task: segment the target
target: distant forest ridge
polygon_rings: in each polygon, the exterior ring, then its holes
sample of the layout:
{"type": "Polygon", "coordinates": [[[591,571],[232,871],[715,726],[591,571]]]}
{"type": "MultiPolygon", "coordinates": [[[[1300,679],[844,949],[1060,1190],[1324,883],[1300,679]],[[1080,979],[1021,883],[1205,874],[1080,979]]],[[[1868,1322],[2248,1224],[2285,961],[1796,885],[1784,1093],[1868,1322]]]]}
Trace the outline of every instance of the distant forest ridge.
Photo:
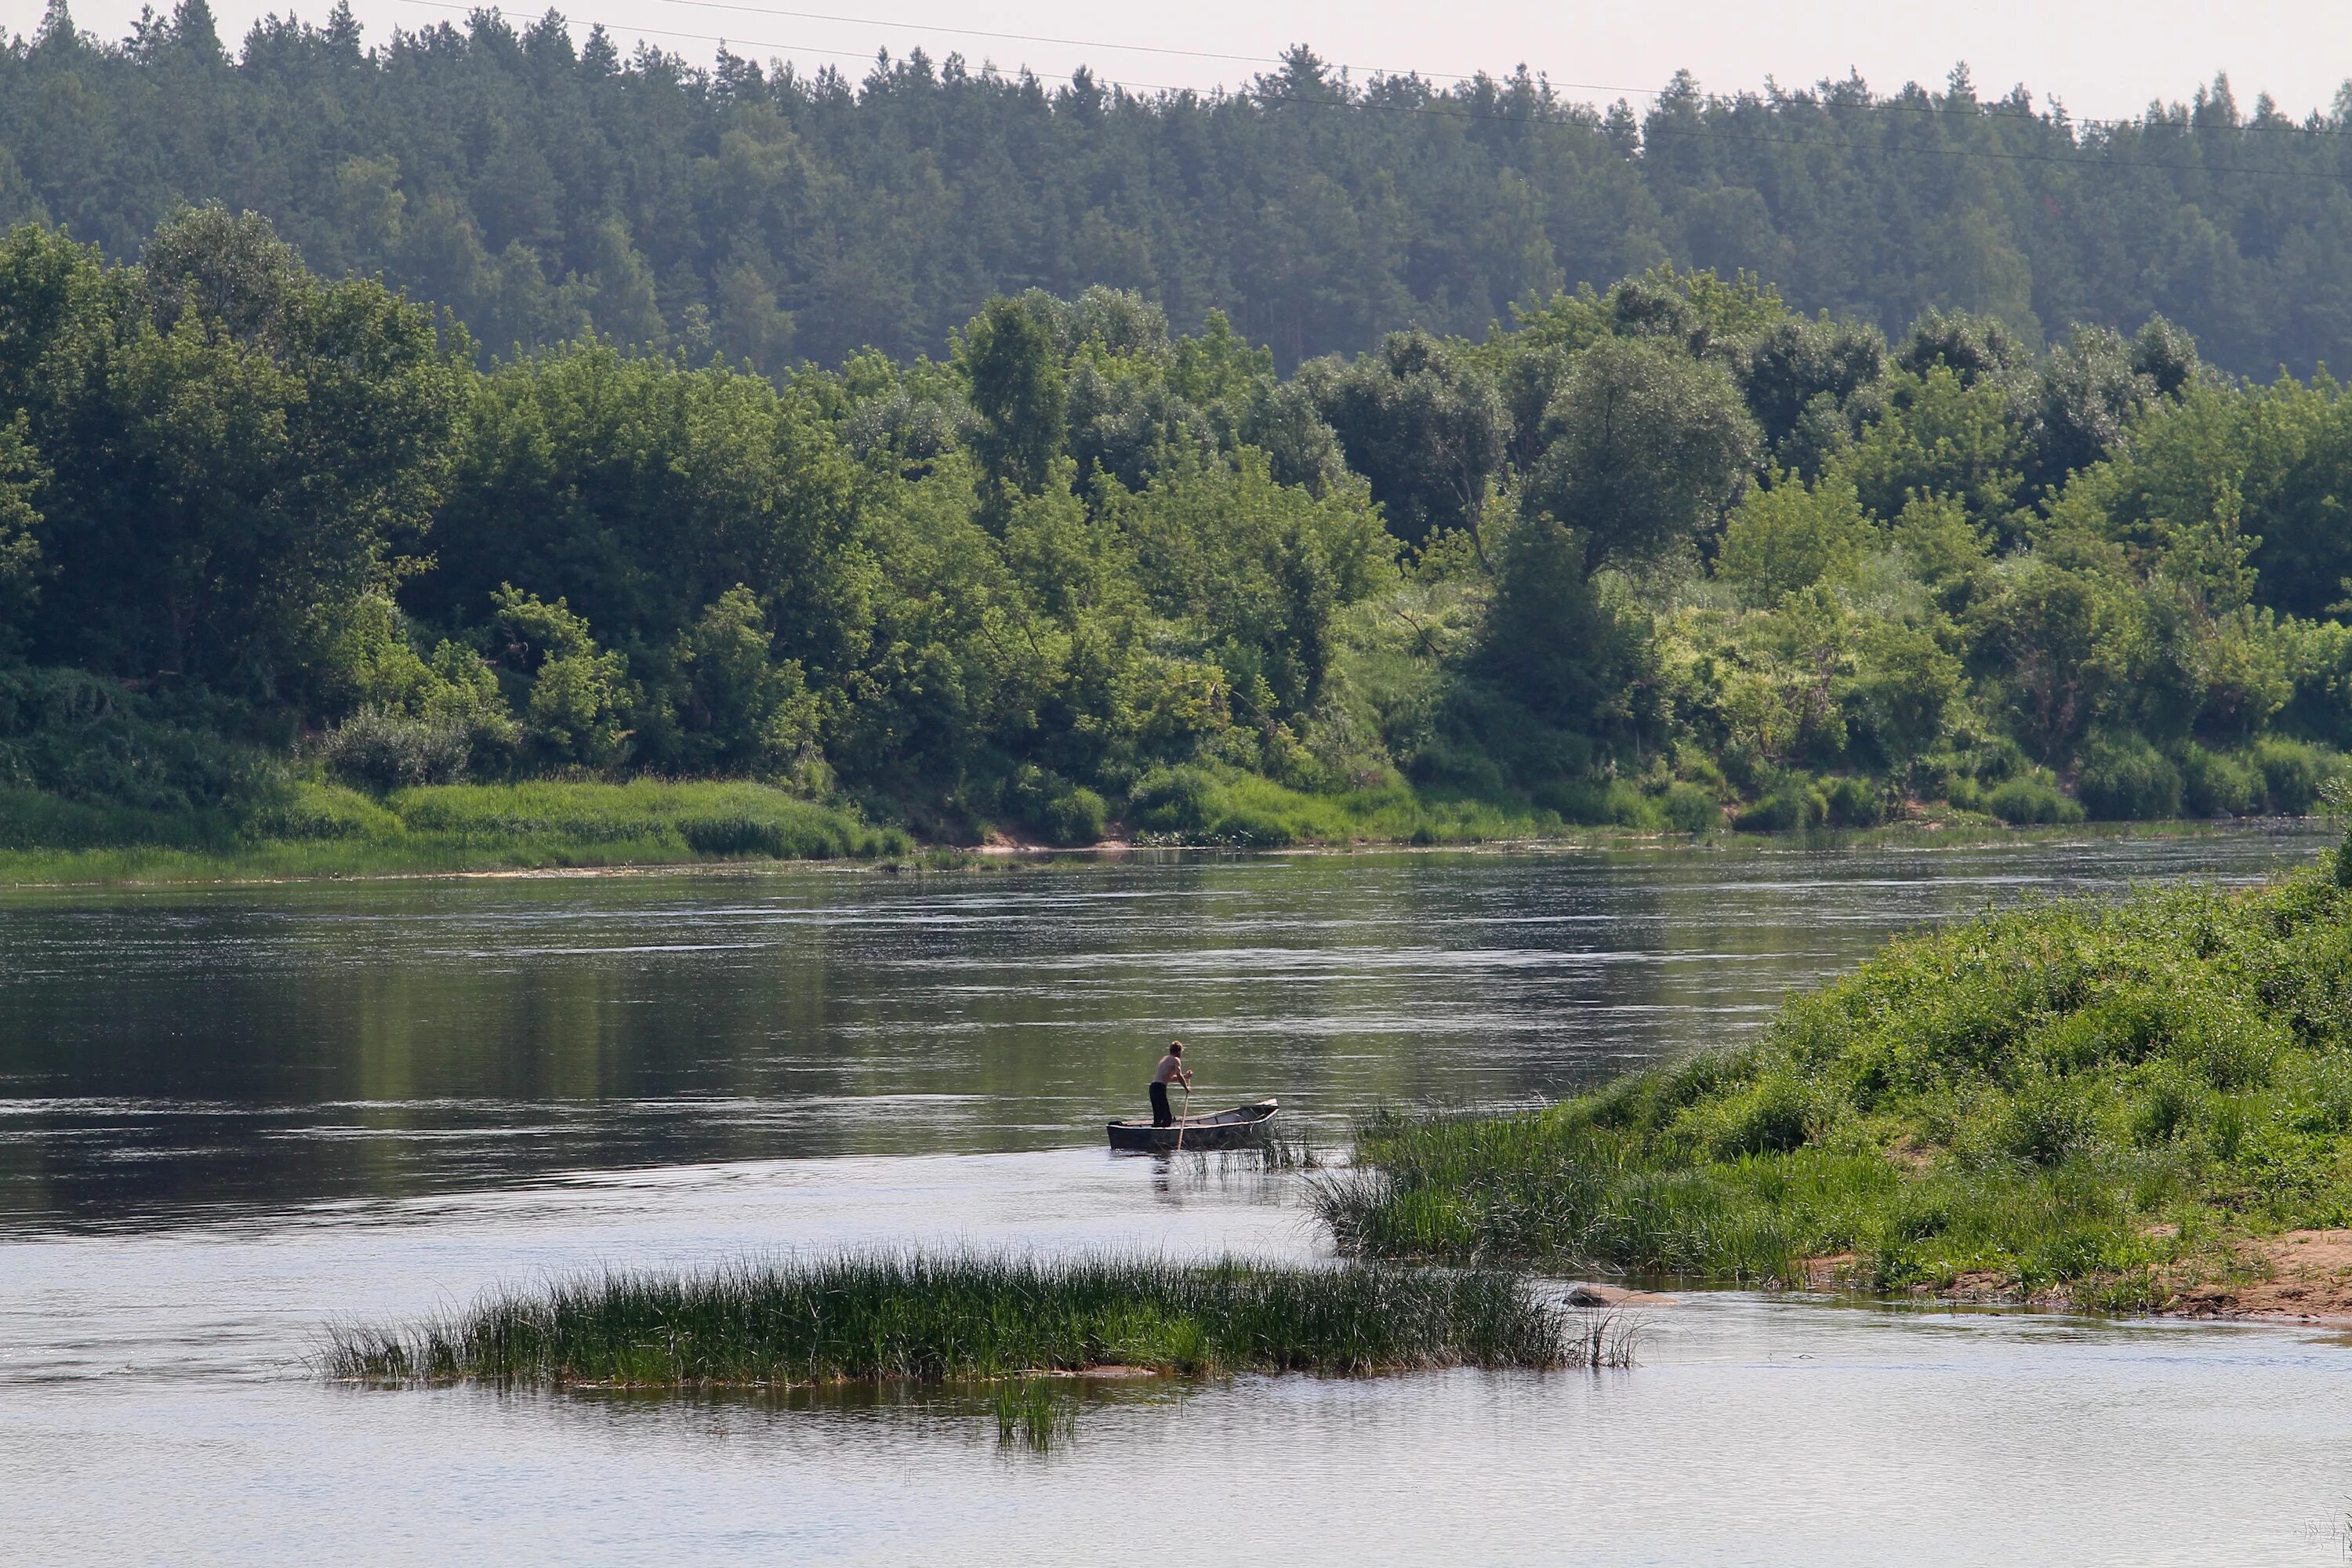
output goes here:
{"type": "Polygon", "coordinates": [[[266,215],[320,272],[373,274],[455,311],[488,353],[602,334],[779,374],[803,360],[835,365],[868,344],[896,357],[933,353],[992,297],[1037,287],[1068,297],[1095,283],[1140,291],[1186,331],[1219,310],[1282,363],[1365,349],[1408,324],[1478,339],[1514,308],[1671,263],[1772,278],[1790,304],[1898,329],[1930,308],[1998,317],[2031,344],[2087,321],[2131,331],[2158,312],[2194,333],[2208,363],[2249,376],[2352,363],[2352,88],[2325,114],[2293,121],[2264,98],[2243,112],[2225,82],[2126,122],[2078,122],[2021,89],[1986,100],[1959,68],[1939,93],[1913,85],[1882,97],[1854,77],[1803,90],[1716,96],[1679,75],[1643,113],[1568,102],[1527,70],[1443,87],[1412,76],[1350,81],[1302,47],[1237,91],[1136,96],[1082,70],[1061,87],[922,55],[877,62],[863,79],[771,69],[723,50],[709,69],[643,46],[632,56],[551,13],[520,30],[488,11],[366,47],[347,5],[319,26],[265,19],[231,53],[203,0],[144,19],[119,44],[89,37],[55,0],[36,34],[0,49],[0,223],[47,220],[128,259],[178,205],[214,202],[266,215]]]}

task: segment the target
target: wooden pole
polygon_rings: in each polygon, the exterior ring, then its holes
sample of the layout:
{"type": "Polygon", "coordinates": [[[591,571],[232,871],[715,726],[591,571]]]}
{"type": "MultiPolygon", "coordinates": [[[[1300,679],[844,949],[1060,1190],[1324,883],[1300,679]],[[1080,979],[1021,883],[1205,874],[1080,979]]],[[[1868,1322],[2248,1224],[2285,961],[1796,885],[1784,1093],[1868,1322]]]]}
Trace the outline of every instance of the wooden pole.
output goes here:
{"type": "Polygon", "coordinates": [[[1184,1090],[1183,1110],[1179,1118],[1179,1131],[1174,1152],[1181,1152],[1186,1122],[1189,1119],[1189,1104],[1190,1091],[1189,1072],[1182,1086],[1184,1090]]]}

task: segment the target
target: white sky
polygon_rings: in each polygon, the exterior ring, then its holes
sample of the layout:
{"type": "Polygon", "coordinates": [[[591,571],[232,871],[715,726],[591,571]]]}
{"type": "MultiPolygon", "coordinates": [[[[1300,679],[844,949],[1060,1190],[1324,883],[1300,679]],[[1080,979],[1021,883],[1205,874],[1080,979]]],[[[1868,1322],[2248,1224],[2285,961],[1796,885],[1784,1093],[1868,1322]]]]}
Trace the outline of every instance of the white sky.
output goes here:
{"type": "MultiPolygon", "coordinates": [[[[1649,93],[1685,67],[1710,90],[1801,85],[1854,68],[1882,92],[1914,79],[1938,86],[1957,60],[1969,62],[1982,97],[1997,96],[2021,81],[2042,100],[2055,95],[2079,119],[2133,115],[2154,99],[2181,100],[2224,70],[2245,109],[2265,89],[2293,116],[2327,106],[2352,69],[2352,4],[2338,0],[1972,0],[1961,5],[1891,0],[1680,0],[1673,5],[1607,4],[1342,4],[1338,0],[1210,0],[1163,9],[1050,0],[755,0],[735,6],[696,0],[581,0],[562,12],[577,23],[604,22],[627,47],[637,38],[706,61],[721,36],[753,58],[792,58],[809,69],[832,62],[856,75],[878,47],[901,55],[916,46],[1060,78],[1082,61],[1107,78],[1142,86],[1210,86],[1244,80],[1287,44],[1303,41],[1336,63],[1444,75],[1528,66],[1595,100],[1649,93]],[[1082,45],[977,37],[960,28],[1076,40],[1082,45]],[[1253,58],[1235,61],[1156,51],[1192,50],[1253,58]],[[880,21],[820,20],[788,9],[880,21]]],[[[369,40],[462,16],[465,6],[413,0],[352,0],[369,40]]],[[[124,33],[141,0],[73,0],[77,25],[113,37],[124,33]]],[[[287,0],[211,0],[231,47],[257,14],[287,9],[287,0]]],[[[26,33],[37,25],[43,0],[0,0],[0,25],[26,33]]],[[[332,0],[302,0],[295,13],[319,21],[332,0]]],[[[546,7],[524,4],[508,14],[528,19],[546,7]]]]}

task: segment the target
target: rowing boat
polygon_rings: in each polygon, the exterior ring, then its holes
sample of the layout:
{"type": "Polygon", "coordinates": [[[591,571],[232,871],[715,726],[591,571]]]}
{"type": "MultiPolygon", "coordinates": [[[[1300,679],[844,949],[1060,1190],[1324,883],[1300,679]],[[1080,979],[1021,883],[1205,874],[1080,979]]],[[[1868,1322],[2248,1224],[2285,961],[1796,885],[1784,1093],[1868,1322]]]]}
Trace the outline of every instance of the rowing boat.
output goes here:
{"type": "Polygon", "coordinates": [[[1147,1121],[1117,1121],[1108,1123],[1109,1144],[1114,1151],[1143,1152],[1173,1151],[1180,1146],[1186,1151],[1215,1152],[1250,1145],[1269,1136],[1278,1110],[1277,1100],[1272,1098],[1208,1116],[1191,1118],[1165,1126],[1156,1126],[1147,1121]]]}

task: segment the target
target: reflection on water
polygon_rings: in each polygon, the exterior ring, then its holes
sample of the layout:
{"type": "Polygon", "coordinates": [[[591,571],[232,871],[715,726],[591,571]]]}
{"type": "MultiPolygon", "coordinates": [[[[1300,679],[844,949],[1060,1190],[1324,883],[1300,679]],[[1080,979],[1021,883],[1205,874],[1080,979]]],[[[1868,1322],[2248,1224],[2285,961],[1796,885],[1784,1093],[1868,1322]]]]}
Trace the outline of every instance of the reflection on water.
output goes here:
{"type": "Polygon", "coordinates": [[[425,1313],[558,1274],[883,1246],[1307,1259],[1323,1255],[1297,1172],[1110,1156],[1097,1122],[1128,1108],[1160,1039],[1181,1032],[1219,1098],[1274,1093],[1325,1130],[1381,1099],[1516,1100],[1751,1029],[1782,990],[1847,964],[1892,931],[2043,888],[2113,889],[2134,877],[2258,877],[2325,836],[2247,832],[2189,840],[1858,854],[1424,856],[1197,861],[901,882],[856,873],[316,888],[20,899],[0,904],[0,1533],[7,1562],[83,1563],[1097,1563],[1139,1554],[1364,1563],[2342,1563],[2352,1481],[2352,1346],[2307,1331],[1864,1307],[1700,1292],[1654,1312],[1633,1372],[1093,1384],[1045,1390],[1036,1446],[996,1390],[867,1390],[709,1397],[361,1389],[323,1384],[303,1363],[326,1321],[425,1313]]]}
{"type": "Polygon", "coordinates": [[[1506,1100],[1572,1089],[1628,1064],[1732,1037],[1765,1018],[1783,991],[1847,966],[1892,932],[2042,889],[2111,890],[2134,879],[2200,874],[2245,879],[2313,853],[2326,836],[2303,828],[2161,840],[2004,845],[1966,851],[1325,856],[1134,863],[898,880],[859,872],[378,884],[35,898],[0,903],[0,1222],[91,1224],[495,1184],[556,1171],[834,1154],[1036,1149],[1095,1142],[1101,1120],[1140,1110],[1140,1084],[1164,1039],[1182,1035],[1210,1105],[1280,1094],[1289,1118],[1327,1131],[1380,1100],[1506,1100]]]}

